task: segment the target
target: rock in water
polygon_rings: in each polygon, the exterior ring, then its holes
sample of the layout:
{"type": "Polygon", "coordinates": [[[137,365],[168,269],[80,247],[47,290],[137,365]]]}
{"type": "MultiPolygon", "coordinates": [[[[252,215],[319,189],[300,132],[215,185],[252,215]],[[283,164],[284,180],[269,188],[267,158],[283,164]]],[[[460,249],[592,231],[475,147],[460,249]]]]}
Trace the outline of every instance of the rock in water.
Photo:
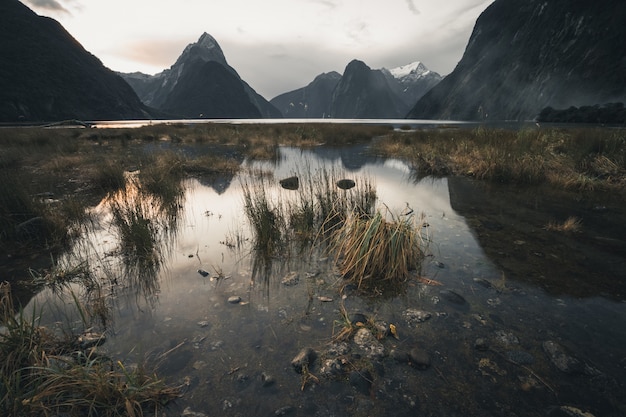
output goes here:
{"type": "Polygon", "coordinates": [[[228,298],[228,303],[235,304],[237,304],[241,302],[241,297],[239,296],[232,296],[228,298]]]}
{"type": "Polygon", "coordinates": [[[443,290],[441,291],[440,292],[440,296],[444,299],[452,303],[460,306],[466,304],[466,300],[462,296],[455,292],[451,290],[443,290]]]}
{"type": "Polygon", "coordinates": [[[279,182],[281,186],[285,189],[290,190],[297,190],[299,187],[299,179],[297,176],[293,176],[280,180],[279,182]]]}
{"type": "Polygon", "coordinates": [[[314,361],[317,355],[315,351],[312,348],[308,347],[304,348],[292,359],[291,364],[297,373],[302,373],[304,369],[309,367],[314,361]]]}
{"type": "Polygon", "coordinates": [[[409,359],[412,366],[420,370],[424,370],[430,367],[431,362],[429,354],[423,349],[417,347],[412,349],[409,353],[409,359]]]}
{"type": "Polygon", "coordinates": [[[356,184],[355,181],[354,181],[350,179],[341,179],[336,182],[337,187],[341,189],[347,190],[355,187],[356,184]]]}
{"type": "Polygon", "coordinates": [[[354,336],[353,340],[356,345],[364,352],[366,356],[372,359],[382,359],[385,355],[385,350],[383,345],[377,340],[369,329],[365,328],[360,328],[354,336]]]}
{"type": "Polygon", "coordinates": [[[573,374],[582,373],[584,369],[583,363],[579,360],[567,354],[561,346],[552,341],[545,341],[543,344],[543,348],[549,359],[557,368],[563,372],[573,374]]]}

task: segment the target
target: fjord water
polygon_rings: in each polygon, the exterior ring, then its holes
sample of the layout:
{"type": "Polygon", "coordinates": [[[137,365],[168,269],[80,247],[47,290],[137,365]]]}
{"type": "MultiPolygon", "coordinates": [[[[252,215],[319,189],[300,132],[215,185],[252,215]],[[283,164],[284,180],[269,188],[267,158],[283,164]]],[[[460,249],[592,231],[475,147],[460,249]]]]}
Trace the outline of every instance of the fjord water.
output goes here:
{"type": "MultiPolygon", "coordinates": [[[[623,384],[626,379],[626,295],[623,291],[624,248],[620,247],[619,223],[613,229],[602,222],[623,219],[623,208],[578,202],[578,207],[535,191],[494,188],[457,178],[419,178],[403,161],[377,158],[368,154],[366,145],[337,148],[321,146],[306,150],[284,147],[274,162],[245,162],[240,174],[233,177],[187,180],[179,211],[165,222],[155,264],[135,266],[136,282],[118,281],[111,277],[124,274],[124,264],[106,202],[94,208],[95,225],[59,263],[85,259],[110,281],[110,319],[105,330],[107,339],[98,351],[129,364],[153,366],[170,384],[183,386],[184,396],[168,408],[167,415],[210,416],[328,415],[531,416],[559,415],[573,409],[599,416],[624,413],[623,384]],[[296,193],[279,187],[278,180],[295,175],[302,177],[321,170],[333,171],[351,179],[368,178],[375,186],[379,206],[399,215],[410,209],[426,217],[423,232],[428,241],[424,262],[411,281],[395,292],[374,295],[345,290],[333,262],[333,254],[307,249],[273,257],[267,269],[250,246],[252,237],[243,206],[243,186],[262,174],[273,198],[286,201],[296,193]],[[356,370],[363,379],[347,374],[323,375],[324,360],[334,357],[329,348],[343,323],[342,308],[350,315],[357,314],[396,326],[398,336],[380,339],[386,356],[371,358],[351,340],[343,359],[348,370],[356,370]],[[587,243],[542,230],[549,220],[562,219],[568,212],[581,216],[605,246],[584,252],[587,243]],[[295,372],[290,361],[306,346],[319,353],[305,376],[295,372]],[[431,365],[418,370],[396,352],[426,351],[431,365]],[[420,323],[410,318],[409,310],[427,311],[431,318],[420,323]],[[562,348],[561,362],[547,352],[546,345],[562,348]],[[229,297],[241,297],[240,303],[229,303],[229,297]]],[[[72,297],[45,290],[32,300],[41,309],[53,312],[57,326],[81,327],[72,297]]]]}

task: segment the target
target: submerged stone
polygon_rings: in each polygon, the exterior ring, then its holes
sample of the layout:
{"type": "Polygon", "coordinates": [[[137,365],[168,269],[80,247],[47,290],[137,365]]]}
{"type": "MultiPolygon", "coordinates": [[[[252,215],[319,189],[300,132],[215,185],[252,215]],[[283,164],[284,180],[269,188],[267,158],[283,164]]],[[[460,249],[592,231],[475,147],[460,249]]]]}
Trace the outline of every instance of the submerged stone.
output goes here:
{"type": "Polygon", "coordinates": [[[384,347],[374,336],[369,329],[365,328],[360,328],[354,336],[354,343],[364,352],[367,357],[374,359],[379,359],[385,356],[385,351],[384,347]]]}
{"type": "Polygon", "coordinates": [[[463,296],[451,290],[443,290],[439,292],[440,296],[447,301],[457,305],[462,305],[466,304],[466,301],[463,296]]]}
{"type": "Polygon", "coordinates": [[[584,366],[582,362],[576,358],[566,353],[564,349],[558,344],[552,341],[547,341],[542,344],[544,350],[552,364],[563,372],[573,374],[582,373],[584,369],[584,366]]]}
{"type": "Polygon", "coordinates": [[[431,362],[430,357],[427,351],[423,349],[415,347],[417,348],[412,348],[408,355],[411,365],[417,369],[424,370],[430,367],[431,362]]]}
{"type": "Polygon", "coordinates": [[[240,303],[242,299],[241,298],[240,296],[232,296],[228,298],[228,303],[235,304],[236,304],[240,303]]]}
{"type": "Polygon", "coordinates": [[[292,359],[291,364],[297,373],[302,373],[304,369],[309,367],[314,361],[317,356],[316,352],[312,348],[308,347],[304,348],[292,359]]]}

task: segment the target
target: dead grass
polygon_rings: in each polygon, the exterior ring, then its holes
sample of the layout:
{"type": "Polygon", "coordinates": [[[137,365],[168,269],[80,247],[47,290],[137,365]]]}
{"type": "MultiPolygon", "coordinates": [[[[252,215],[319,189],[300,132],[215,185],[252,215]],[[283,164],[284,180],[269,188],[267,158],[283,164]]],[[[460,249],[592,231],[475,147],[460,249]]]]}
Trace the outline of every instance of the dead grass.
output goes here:
{"type": "Polygon", "coordinates": [[[580,232],[582,225],[582,220],[574,216],[572,216],[567,218],[564,222],[560,223],[556,222],[551,222],[547,224],[544,228],[549,231],[561,232],[566,233],[571,233],[580,232]]]}
{"type": "Polygon", "coordinates": [[[453,129],[423,130],[411,132],[395,132],[376,142],[374,149],[377,154],[402,158],[411,162],[418,177],[428,176],[461,175],[499,183],[521,185],[538,185],[542,184],[574,190],[623,190],[626,186],[626,131],[617,129],[534,129],[516,130],[487,129],[482,127],[475,129],[453,129]]]}

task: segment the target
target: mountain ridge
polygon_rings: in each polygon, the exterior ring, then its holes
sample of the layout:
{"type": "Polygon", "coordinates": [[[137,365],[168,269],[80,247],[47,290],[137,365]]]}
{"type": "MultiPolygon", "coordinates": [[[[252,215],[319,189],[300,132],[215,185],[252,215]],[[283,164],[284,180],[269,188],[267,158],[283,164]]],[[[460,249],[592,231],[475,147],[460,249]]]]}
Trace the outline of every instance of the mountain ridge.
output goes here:
{"type": "Polygon", "coordinates": [[[413,118],[475,120],[531,120],[545,107],[563,108],[600,103],[626,101],[626,51],[623,47],[626,43],[626,2],[553,0],[549,3],[542,0],[495,0],[478,18],[462,58],[453,71],[416,103],[406,117],[413,118]]]}
{"type": "Polygon", "coordinates": [[[131,86],[143,102],[162,111],[170,112],[183,117],[199,118],[279,118],[283,115],[239,76],[236,70],[229,65],[223,52],[216,39],[205,31],[196,42],[188,44],[172,66],[155,75],[149,75],[138,72],[130,73],[119,73],[131,86]],[[210,80],[210,73],[216,76],[225,83],[221,87],[210,80]],[[221,66],[230,76],[213,65],[201,65],[202,62],[206,63],[211,62],[221,66]],[[241,85],[248,99],[243,101],[237,83],[241,85]],[[193,70],[193,75],[184,76],[191,66],[193,70]],[[221,103],[229,112],[218,108],[217,103],[221,103]],[[184,90],[190,94],[187,98],[178,90],[184,90]],[[181,79],[185,80],[184,85],[178,85],[181,79]],[[193,82],[201,82],[206,84],[196,84],[194,88],[193,82]],[[256,111],[251,111],[250,105],[256,108],[256,111]],[[206,95],[201,95],[198,91],[204,91],[206,95]],[[208,74],[199,73],[204,69],[208,74]]]}
{"type": "Polygon", "coordinates": [[[428,70],[424,64],[419,61],[391,69],[372,69],[363,62],[355,59],[347,65],[343,75],[336,72],[323,73],[315,77],[313,81],[304,87],[281,94],[270,100],[287,118],[322,118],[326,117],[343,118],[402,118],[421,96],[440,81],[441,77],[436,72],[428,70]]]}
{"type": "Polygon", "coordinates": [[[149,118],[153,116],[152,110],[145,106],[126,82],[111,70],[105,67],[99,59],[84,49],[81,44],[68,33],[58,21],[47,17],[40,16],[17,0],[1,0],[0,8],[0,52],[3,62],[0,66],[0,122],[43,122],[73,119],[87,120],[149,118]]]}

